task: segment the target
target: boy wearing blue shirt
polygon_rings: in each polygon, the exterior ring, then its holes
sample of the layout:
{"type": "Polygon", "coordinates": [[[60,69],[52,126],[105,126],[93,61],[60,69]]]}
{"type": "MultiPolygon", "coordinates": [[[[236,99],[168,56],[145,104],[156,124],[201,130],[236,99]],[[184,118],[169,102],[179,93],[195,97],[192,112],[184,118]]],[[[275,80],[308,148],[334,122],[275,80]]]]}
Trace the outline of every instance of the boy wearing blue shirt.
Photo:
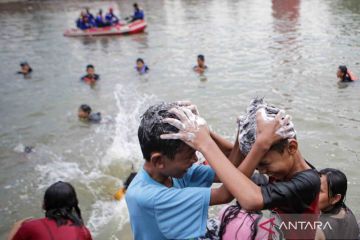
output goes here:
{"type": "MultiPolygon", "coordinates": [[[[145,163],[131,183],[127,190],[126,197],[134,239],[138,240],[186,239],[197,238],[205,235],[209,205],[225,203],[232,199],[224,198],[227,194],[223,194],[224,188],[211,189],[210,187],[217,178],[214,172],[209,166],[201,165],[193,165],[197,160],[196,151],[179,140],[164,140],[159,138],[161,134],[177,131],[175,127],[162,121],[166,118],[177,116],[168,111],[177,104],[162,103],[151,107],[144,113],[138,131],[138,136],[145,163]]],[[[223,151],[229,153],[233,145],[213,134],[214,139],[223,151]]]]}

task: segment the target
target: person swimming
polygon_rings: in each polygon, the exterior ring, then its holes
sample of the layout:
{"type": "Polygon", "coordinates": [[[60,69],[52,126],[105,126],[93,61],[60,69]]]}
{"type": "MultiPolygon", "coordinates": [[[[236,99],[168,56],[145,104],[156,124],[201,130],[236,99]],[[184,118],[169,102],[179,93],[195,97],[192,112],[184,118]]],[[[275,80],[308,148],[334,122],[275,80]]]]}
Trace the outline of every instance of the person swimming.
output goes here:
{"type": "Polygon", "coordinates": [[[87,74],[82,77],[81,76],[81,81],[83,81],[88,84],[90,85],[94,85],[100,78],[101,77],[97,74],[95,74],[95,67],[92,65],[90,64],[86,66],[86,70],[87,74]]]}
{"type": "Polygon", "coordinates": [[[136,65],[135,68],[137,72],[141,75],[146,73],[150,70],[148,66],[145,64],[143,59],[142,58],[138,58],[136,61],[136,65]]]}
{"type": "Polygon", "coordinates": [[[351,71],[344,65],[340,65],[338,68],[337,73],[337,77],[341,80],[338,82],[351,82],[357,80],[357,77],[353,75],[351,71]]]}
{"type": "Polygon", "coordinates": [[[205,59],[204,55],[201,54],[197,56],[197,65],[193,67],[194,71],[201,74],[204,73],[207,68],[208,68],[206,64],[205,66],[205,59]]]}
{"type": "Polygon", "coordinates": [[[29,64],[26,62],[21,62],[20,64],[21,70],[17,72],[17,74],[21,74],[25,76],[29,76],[32,72],[33,71],[29,64]]]}
{"type": "Polygon", "coordinates": [[[136,172],[132,169],[132,171],[129,175],[125,181],[123,185],[123,187],[122,187],[114,194],[114,198],[117,200],[121,200],[124,196],[130,184],[136,175],[138,173],[136,172]]]}
{"type": "Polygon", "coordinates": [[[82,121],[84,121],[94,123],[100,123],[102,118],[100,112],[92,113],[92,110],[90,106],[86,104],[83,104],[79,107],[78,112],[78,118],[82,121]]]}

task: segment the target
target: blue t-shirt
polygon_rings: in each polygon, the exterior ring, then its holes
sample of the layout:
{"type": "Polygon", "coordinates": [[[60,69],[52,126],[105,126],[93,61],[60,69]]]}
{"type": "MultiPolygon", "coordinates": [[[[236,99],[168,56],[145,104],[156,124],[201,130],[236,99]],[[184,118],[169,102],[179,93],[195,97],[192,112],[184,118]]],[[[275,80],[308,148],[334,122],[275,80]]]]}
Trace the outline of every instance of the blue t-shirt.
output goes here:
{"type": "Polygon", "coordinates": [[[130,216],[131,226],[135,240],[151,240],[174,239],[187,239],[196,238],[205,235],[211,189],[215,174],[213,170],[208,166],[202,165],[193,165],[181,179],[173,178],[173,187],[169,188],[152,179],[146,171],[142,168],[141,169],[131,183],[126,193],[126,200],[130,216]]]}

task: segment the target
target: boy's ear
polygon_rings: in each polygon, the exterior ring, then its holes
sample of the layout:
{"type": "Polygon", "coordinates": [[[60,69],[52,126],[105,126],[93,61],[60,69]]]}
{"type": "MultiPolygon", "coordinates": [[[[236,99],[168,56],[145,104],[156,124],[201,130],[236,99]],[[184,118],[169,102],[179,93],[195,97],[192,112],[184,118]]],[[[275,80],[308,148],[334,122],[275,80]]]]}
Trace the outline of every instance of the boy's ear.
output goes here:
{"type": "Polygon", "coordinates": [[[330,201],[331,204],[334,205],[338,202],[339,202],[342,196],[340,195],[342,194],[337,194],[331,198],[330,201]]]}
{"type": "Polygon", "coordinates": [[[289,139],[288,142],[289,140],[288,145],[288,150],[290,155],[294,155],[297,151],[298,149],[298,145],[297,140],[293,139],[289,139]]]}
{"type": "Polygon", "coordinates": [[[164,160],[165,160],[163,155],[159,152],[155,152],[151,153],[150,161],[152,165],[156,168],[163,169],[165,165],[164,164],[164,160]]]}

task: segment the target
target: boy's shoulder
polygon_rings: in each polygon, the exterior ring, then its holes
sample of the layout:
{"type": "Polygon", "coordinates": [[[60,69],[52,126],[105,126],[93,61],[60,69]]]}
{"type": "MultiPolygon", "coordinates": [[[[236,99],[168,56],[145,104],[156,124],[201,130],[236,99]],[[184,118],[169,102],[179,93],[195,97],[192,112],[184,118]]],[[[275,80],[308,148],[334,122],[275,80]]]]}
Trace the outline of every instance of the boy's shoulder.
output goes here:
{"type": "Polygon", "coordinates": [[[159,183],[155,183],[155,180],[148,179],[151,177],[146,175],[147,174],[144,169],[141,169],[136,175],[129,186],[126,192],[126,200],[136,202],[141,205],[148,205],[153,203],[156,196],[164,189],[166,189],[167,188],[159,183]]]}
{"type": "Polygon", "coordinates": [[[313,168],[311,169],[310,169],[299,172],[296,174],[294,176],[291,180],[297,182],[305,183],[302,185],[309,186],[315,186],[320,188],[321,181],[320,180],[320,176],[317,170],[313,168]]]}

